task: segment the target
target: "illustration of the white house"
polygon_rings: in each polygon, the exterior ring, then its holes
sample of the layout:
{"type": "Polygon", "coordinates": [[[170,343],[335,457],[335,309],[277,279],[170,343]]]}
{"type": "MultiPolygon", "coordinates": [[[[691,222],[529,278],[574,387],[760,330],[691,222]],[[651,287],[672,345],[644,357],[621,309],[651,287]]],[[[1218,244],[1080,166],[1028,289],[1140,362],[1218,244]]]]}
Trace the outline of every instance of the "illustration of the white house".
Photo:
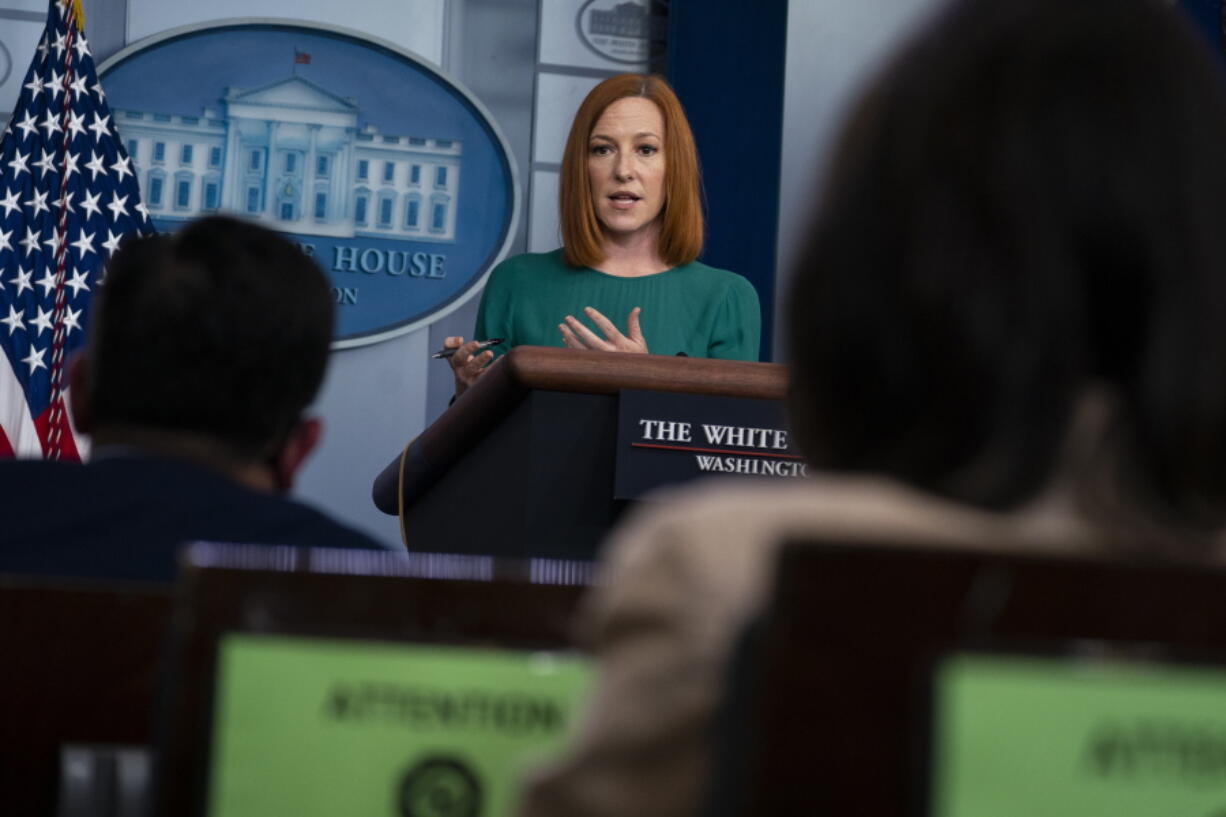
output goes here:
{"type": "Polygon", "coordinates": [[[611,10],[593,9],[590,14],[589,33],[595,35],[632,38],[645,40],[650,36],[653,19],[645,5],[629,1],[618,4],[611,10]]]}
{"type": "Polygon", "coordinates": [[[178,220],[218,211],[233,212],[268,223],[270,227],[291,233],[343,237],[358,236],[454,242],[460,168],[461,142],[453,140],[381,134],[372,124],[358,129],[359,108],[353,99],[343,98],[302,77],[295,76],[252,90],[227,88],[220,100],[221,110],[206,108],[199,117],[116,109],[116,123],[140,180],[144,202],[153,218],[178,220]]]}

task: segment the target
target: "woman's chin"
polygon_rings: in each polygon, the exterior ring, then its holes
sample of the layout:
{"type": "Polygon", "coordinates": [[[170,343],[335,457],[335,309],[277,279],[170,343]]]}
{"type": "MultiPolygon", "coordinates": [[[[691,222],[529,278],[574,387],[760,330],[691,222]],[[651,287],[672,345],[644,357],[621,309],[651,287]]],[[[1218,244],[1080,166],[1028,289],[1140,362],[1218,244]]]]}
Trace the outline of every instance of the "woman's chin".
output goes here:
{"type": "Polygon", "coordinates": [[[620,243],[625,243],[634,239],[657,234],[660,226],[658,217],[646,221],[638,215],[624,214],[606,214],[600,219],[603,232],[608,239],[620,243]]]}

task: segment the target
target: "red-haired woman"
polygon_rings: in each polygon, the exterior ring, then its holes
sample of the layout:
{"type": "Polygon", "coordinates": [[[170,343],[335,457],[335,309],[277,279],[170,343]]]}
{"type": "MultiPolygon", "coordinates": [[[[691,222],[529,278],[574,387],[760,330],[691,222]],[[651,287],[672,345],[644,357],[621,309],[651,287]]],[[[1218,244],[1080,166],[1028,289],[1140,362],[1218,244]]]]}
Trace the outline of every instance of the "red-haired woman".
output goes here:
{"type": "Polygon", "coordinates": [[[698,163],[692,134],[677,96],[660,77],[626,74],[607,79],[594,88],[579,107],[565,147],[560,178],[560,219],[563,247],[550,253],[518,255],[503,262],[492,272],[481,301],[475,329],[476,339],[504,338],[500,345],[474,355],[477,342],[451,336],[444,346],[460,349],[451,359],[458,395],[471,385],[494,357],[517,345],[567,346],[571,348],[745,360],[758,360],[760,321],[758,295],[743,276],[697,263],[704,232],[698,163]]]}

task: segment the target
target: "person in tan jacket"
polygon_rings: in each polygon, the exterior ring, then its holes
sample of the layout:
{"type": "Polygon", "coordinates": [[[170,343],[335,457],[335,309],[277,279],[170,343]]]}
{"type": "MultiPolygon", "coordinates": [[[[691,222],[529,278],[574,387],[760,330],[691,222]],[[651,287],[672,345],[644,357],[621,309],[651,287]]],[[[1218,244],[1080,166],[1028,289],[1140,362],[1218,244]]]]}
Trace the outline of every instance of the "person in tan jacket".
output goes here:
{"type": "Polygon", "coordinates": [[[786,537],[1060,551],[1121,548],[1203,559],[1218,548],[1226,510],[1226,110],[1220,66],[1175,9],[1155,0],[956,0],[896,57],[860,102],[846,125],[790,296],[791,419],[800,447],[821,476],[805,482],[700,485],[659,496],[617,530],[603,551],[608,582],[588,598],[579,623],[599,665],[585,721],[565,757],[527,780],[522,815],[673,817],[695,813],[708,783],[710,729],[731,645],[768,590],[776,547],[786,537]]]}

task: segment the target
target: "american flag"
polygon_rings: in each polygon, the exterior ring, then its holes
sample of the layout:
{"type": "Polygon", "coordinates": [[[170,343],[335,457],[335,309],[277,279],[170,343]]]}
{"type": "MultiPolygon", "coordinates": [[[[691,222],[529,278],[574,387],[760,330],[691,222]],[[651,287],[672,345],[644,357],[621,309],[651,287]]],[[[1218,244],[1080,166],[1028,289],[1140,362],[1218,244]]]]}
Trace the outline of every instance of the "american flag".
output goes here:
{"type": "Polygon", "coordinates": [[[79,460],[85,443],[74,436],[66,409],[66,356],[82,345],[93,295],[101,281],[103,264],[127,235],[153,232],[128,155],[120,143],[81,25],[78,0],[50,3],[46,27],[0,145],[0,347],[0,456],[79,460]]]}

